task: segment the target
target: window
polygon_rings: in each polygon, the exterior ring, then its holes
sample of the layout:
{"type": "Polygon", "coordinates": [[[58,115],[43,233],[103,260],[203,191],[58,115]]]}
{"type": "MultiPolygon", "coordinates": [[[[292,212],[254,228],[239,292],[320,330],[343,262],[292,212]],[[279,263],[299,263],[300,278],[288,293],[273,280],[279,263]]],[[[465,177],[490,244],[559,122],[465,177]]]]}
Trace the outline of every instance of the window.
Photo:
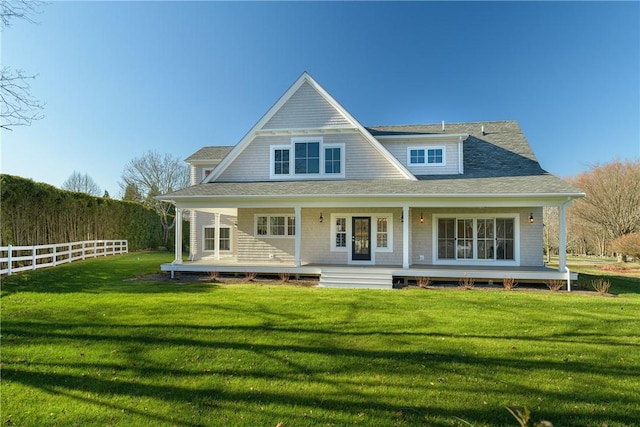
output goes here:
{"type": "Polygon", "coordinates": [[[438,166],[445,165],[445,151],[444,147],[410,147],[407,149],[408,163],[412,166],[438,166]]]}
{"type": "Polygon", "coordinates": [[[501,218],[496,219],[496,259],[503,260],[509,260],[514,259],[514,223],[513,219],[501,218]]]}
{"type": "Polygon", "coordinates": [[[443,153],[443,149],[441,148],[435,148],[433,149],[428,149],[427,152],[427,163],[430,164],[443,164],[443,158],[444,160],[443,153]]]}
{"type": "Polygon", "coordinates": [[[268,226],[267,228],[268,220],[268,216],[258,216],[256,219],[256,235],[261,236],[267,236],[268,234],[268,226]]]}
{"type": "Polygon", "coordinates": [[[320,173],[319,167],[320,163],[320,142],[295,142],[295,174],[316,174],[320,173]]]}
{"type": "Polygon", "coordinates": [[[439,217],[437,221],[436,231],[437,251],[437,260],[503,261],[516,261],[515,242],[516,235],[515,228],[516,221],[514,217],[507,217],[489,218],[485,217],[471,218],[453,218],[439,217]]]}
{"type": "Polygon", "coordinates": [[[423,149],[411,149],[410,152],[410,164],[424,164],[425,162],[425,150],[423,149]]]}
{"type": "Polygon", "coordinates": [[[455,259],[455,219],[447,218],[443,218],[438,220],[438,259],[455,259]]]}
{"type": "Polygon", "coordinates": [[[206,168],[204,169],[203,170],[203,175],[202,179],[204,180],[213,170],[213,168],[206,168]]]}
{"type": "Polygon", "coordinates": [[[377,221],[376,236],[377,248],[388,248],[388,218],[378,218],[377,221]]]}
{"type": "MultiPolygon", "coordinates": [[[[225,226],[221,226],[219,230],[220,230],[219,246],[219,251],[231,251],[231,229],[225,226]]],[[[206,226],[204,229],[204,242],[203,249],[208,252],[215,251],[215,226],[206,226]]]]}
{"type": "Polygon", "coordinates": [[[289,156],[290,150],[287,148],[275,148],[274,151],[274,175],[289,175],[289,156]]]}
{"type": "Polygon", "coordinates": [[[257,215],[255,218],[255,228],[256,236],[273,237],[280,237],[295,236],[295,216],[279,215],[257,215]]]}
{"type": "Polygon", "coordinates": [[[340,217],[335,219],[335,248],[346,248],[347,237],[346,224],[346,218],[340,217]]]}
{"type": "Polygon", "coordinates": [[[325,149],[325,174],[340,174],[342,170],[341,169],[341,147],[330,147],[325,149]]]}
{"type": "Polygon", "coordinates": [[[290,145],[271,145],[270,150],[270,178],[275,179],[297,179],[312,177],[343,177],[345,165],[344,158],[344,143],[332,143],[324,144],[322,137],[297,137],[292,139],[290,145]]]}

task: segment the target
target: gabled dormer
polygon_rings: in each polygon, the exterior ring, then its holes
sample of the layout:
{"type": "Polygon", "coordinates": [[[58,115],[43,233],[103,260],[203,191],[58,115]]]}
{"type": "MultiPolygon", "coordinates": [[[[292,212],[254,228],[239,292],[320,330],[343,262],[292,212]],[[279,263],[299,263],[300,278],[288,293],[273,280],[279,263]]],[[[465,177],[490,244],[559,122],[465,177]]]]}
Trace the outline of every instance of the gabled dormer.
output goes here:
{"type": "Polygon", "coordinates": [[[226,155],[230,152],[233,147],[231,146],[210,146],[202,148],[184,160],[190,165],[190,184],[195,185],[204,181],[215,169],[226,155]]]}
{"type": "Polygon", "coordinates": [[[251,182],[301,180],[390,179],[416,180],[415,176],[332,97],[305,71],[296,81],[230,152],[207,178],[204,182],[251,182]]]}

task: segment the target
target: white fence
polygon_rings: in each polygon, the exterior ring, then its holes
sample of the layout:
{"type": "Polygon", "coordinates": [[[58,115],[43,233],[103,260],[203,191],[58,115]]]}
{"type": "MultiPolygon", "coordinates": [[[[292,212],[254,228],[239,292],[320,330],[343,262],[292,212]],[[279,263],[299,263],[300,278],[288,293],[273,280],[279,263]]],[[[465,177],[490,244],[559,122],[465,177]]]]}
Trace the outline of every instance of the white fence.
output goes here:
{"type": "Polygon", "coordinates": [[[22,271],[38,269],[90,258],[128,253],[128,240],[92,240],[86,241],[34,246],[0,246],[0,275],[16,273],[22,271]]]}

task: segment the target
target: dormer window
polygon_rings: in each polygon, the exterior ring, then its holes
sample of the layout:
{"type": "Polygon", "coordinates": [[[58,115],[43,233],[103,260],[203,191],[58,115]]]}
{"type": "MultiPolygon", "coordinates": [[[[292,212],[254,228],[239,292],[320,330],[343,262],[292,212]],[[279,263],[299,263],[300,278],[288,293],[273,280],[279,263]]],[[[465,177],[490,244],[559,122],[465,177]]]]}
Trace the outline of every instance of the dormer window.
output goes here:
{"type": "Polygon", "coordinates": [[[410,147],[407,149],[408,159],[408,164],[412,166],[443,166],[446,164],[445,153],[445,147],[410,147]]]}
{"type": "Polygon", "coordinates": [[[299,179],[344,177],[344,143],[324,143],[323,137],[298,137],[292,139],[290,145],[272,145],[270,157],[271,166],[270,173],[272,179],[299,179]]]}

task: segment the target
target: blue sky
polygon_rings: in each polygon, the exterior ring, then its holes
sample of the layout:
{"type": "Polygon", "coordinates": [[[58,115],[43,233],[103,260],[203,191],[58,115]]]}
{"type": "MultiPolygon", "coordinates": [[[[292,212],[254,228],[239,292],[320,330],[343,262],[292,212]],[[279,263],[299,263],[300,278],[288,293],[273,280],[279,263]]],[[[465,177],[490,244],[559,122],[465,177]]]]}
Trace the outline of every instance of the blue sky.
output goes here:
{"type": "Polygon", "coordinates": [[[560,176],[575,176],[593,164],[640,157],[640,2],[359,2],[297,3],[155,2],[53,2],[44,7],[36,25],[17,21],[2,33],[2,63],[39,76],[32,84],[33,94],[46,104],[45,119],[1,133],[1,171],[60,186],[74,170],[88,174],[114,198],[121,195],[118,183],[126,162],[151,150],[184,158],[206,145],[234,145],[304,71],[308,72],[364,126],[517,119],[544,169],[560,176]]]}

